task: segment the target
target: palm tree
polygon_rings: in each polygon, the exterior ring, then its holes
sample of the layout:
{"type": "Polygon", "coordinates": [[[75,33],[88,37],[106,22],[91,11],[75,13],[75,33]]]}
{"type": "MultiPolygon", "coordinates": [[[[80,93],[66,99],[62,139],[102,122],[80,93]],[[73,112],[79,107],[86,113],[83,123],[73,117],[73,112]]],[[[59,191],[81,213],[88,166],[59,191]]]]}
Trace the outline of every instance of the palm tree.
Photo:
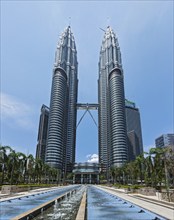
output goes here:
{"type": "Polygon", "coordinates": [[[1,185],[3,185],[4,181],[5,171],[7,171],[8,154],[8,150],[10,153],[12,150],[13,149],[9,146],[0,146],[0,169],[2,173],[1,178],[1,185]]]}
{"type": "Polygon", "coordinates": [[[55,179],[56,181],[57,173],[57,169],[55,168],[51,168],[50,170],[51,182],[53,185],[54,181],[55,179]]]}
{"type": "Polygon", "coordinates": [[[128,183],[133,184],[137,181],[137,168],[134,161],[129,162],[125,167],[125,171],[126,177],[128,183]]]}
{"type": "Polygon", "coordinates": [[[115,167],[112,166],[110,169],[110,173],[112,180],[113,185],[115,182],[115,167]]]}
{"type": "Polygon", "coordinates": [[[145,161],[144,156],[145,155],[141,154],[140,155],[136,157],[135,161],[135,165],[137,169],[136,170],[138,173],[139,178],[141,182],[141,186],[142,185],[144,177],[144,163],[145,161]]]}
{"type": "Polygon", "coordinates": [[[49,183],[50,181],[50,175],[49,175],[51,167],[50,169],[50,166],[47,164],[43,164],[43,169],[44,179],[44,183],[49,183]]]}
{"type": "Polygon", "coordinates": [[[152,157],[150,151],[149,153],[145,152],[143,153],[149,156],[145,157],[145,164],[144,162],[145,167],[145,171],[144,175],[145,181],[146,186],[151,186],[153,181],[153,169],[154,169],[152,157]]]}
{"type": "Polygon", "coordinates": [[[27,177],[27,183],[31,183],[32,179],[33,181],[35,177],[35,160],[32,154],[29,154],[27,157],[26,173],[27,177]]]}
{"type": "Polygon", "coordinates": [[[15,152],[17,151],[13,150],[9,153],[8,158],[8,177],[10,180],[10,184],[17,183],[18,181],[19,175],[20,177],[20,171],[21,173],[20,167],[22,159],[22,158],[24,155],[24,154],[20,152],[15,152]],[[17,181],[14,181],[15,180],[17,181]]]}
{"type": "Polygon", "coordinates": [[[29,154],[27,157],[26,155],[23,161],[24,168],[23,169],[23,179],[24,183],[27,183],[31,181],[32,176],[34,172],[34,158],[32,154],[29,154]]]}
{"type": "Polygon", "coordinates": [[[35,161],[34,172],[35,170],[34,181],[35,183],[35,177],[36,175],[37,179],[38,184],[41,183],[43,168],[43,161],[40,159],[36,159],[35,161]]]}
{"type": "Polygon", "coordinates": [[[173,150],[172,146],[170,146],[166,148],[165,157],[166,155],[165,162],[165,163],[168,174],[170,184],[173,185],[174,188],[174,148],[173,150]]]}
{"type": "Polygon", "coordinates": [[[152,148],[149,150],[148,157],[147,156],[145,160],[146,162],[146,169],[145,178],[147,185],[151,185],[156,188],[157,186],[161,186],[163,182],[164,179],[165,181],[165,185],[167,185],[168,177],[168,172],[167,165],[170,164],[170,160],[166,153],[167,152],[167,148],[152,148]]]}
{"type": "Polygon", "coordinates": [[[165,149],[157,148],[153,148],[149,150],[152,152],[150,153],[155,155],[154,158],[154,174],[155,178],[153,179],[155,179],[154,186],[155,188],[158,184],[159,185],[161,186],[162,182],[165,177],[165,149]]]}
{"type": "Polygon", "coordinates": [[[122,171],[120,167],[115,167],[115,179],[120,185],[121,183],[122,175],[122,171]]]}
{"type": "Polygon", "coordinates": [[[48,183],[49,183],[51,179],[52,184],[56,179],[58,183],[60,171],[60,170],[51,167],[47,164],[44,164],[42,160],[40,159],[34,159],[33,155],[31,154],[30,153],[27,157],[24,153],[18,152],[17,152],[10,147],[8,146],[0,146],[0,175],[1,179],[0,184],[3,184],[5,179],[7,179],[8,183],[13,184],[20,182],[27,183],[34,182],[35,184],[35,179],[36,179],[38,183],[44,182],[45,184],[48,179],[48,183]]]}
{"type": "Polygon", "coordinates": [[[19,182],[21,182],[25,183],[25,179],[26,165],[27,156],[24,154],[20,152],[16,153],[18,154],[18,161],[19,173],[19,177],[18,178],[19,182]]]}

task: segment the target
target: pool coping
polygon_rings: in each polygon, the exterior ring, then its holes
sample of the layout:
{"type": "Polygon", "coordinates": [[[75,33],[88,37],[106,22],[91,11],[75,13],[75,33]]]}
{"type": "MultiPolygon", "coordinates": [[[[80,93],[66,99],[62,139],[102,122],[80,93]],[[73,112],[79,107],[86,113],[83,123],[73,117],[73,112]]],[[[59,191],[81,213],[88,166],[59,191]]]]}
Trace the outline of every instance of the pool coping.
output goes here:
{"type": "Polygon", "coordinates": [[[86,190],[83,194],[83,195],[80,205],[76,218],[76,220],[84,220],[86,215],[86,206],[87,202],[86,201],[87,195],[86,190]]]}

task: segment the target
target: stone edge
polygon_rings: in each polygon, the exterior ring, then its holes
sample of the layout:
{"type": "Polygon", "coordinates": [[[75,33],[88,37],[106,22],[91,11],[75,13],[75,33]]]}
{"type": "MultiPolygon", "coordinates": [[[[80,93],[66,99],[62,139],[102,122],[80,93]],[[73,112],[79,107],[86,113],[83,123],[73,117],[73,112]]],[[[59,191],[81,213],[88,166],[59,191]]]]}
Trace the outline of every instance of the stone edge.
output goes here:
{"type": "Polygon", "coordinates": [[[84,192],[80,205],[76,218],[76,220],[85,220],[86,212],[86,202],[87,196],[86,192],[84,192]]]}

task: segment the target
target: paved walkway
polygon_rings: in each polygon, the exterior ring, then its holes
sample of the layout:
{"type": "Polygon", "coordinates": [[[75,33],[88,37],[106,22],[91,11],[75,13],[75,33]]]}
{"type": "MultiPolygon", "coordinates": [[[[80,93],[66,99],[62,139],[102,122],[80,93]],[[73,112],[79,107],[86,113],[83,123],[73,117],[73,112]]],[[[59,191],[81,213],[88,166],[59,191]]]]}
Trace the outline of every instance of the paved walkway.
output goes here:
{"type": "Polygon", "coordinates": [[[106,191],[115,195],[119,196],[119,197],[135,204],[141,207],[159,215],[167,219],[174,220],[174,203],[159,201],[159,198],[156,196],[146,196],[138,194],[127,194],[122,190],[116,189],[112,187],[100,186],[96,186],[106,191]]]}
{"type": "Polygon", "coordinates": [[[63,186],[57,186],[59,187],[54,187],[42,188],[31,190],[17,193],[7,194],[1,194],[1,190],[0,193],[0,201],[4,201],[17,198],[26,196],[27,194],[27,196],[37,194],[40,192],[42,192],[51,191],[61,187],[63,186]]]}

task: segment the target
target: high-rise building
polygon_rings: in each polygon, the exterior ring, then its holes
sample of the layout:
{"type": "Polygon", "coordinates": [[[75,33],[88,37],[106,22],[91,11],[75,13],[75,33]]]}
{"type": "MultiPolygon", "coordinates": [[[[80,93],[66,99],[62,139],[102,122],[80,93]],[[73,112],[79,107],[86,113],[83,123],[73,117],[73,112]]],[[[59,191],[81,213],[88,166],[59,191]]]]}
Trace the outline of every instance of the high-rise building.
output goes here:
{"type": "Polygon", "coordinates": [[[126,130],[125,106],[124,83],[121,55],[119,44],[116,35],[111,28],[112,27],[108,27],[104,35],[100,52],[99,65],[98,95],[99,101],[99,161],[103,169],[103,170],[107,170],[110,166],[115,166],[119,167],[123,165],[128,159],[127,137],[126,130]]]}
{"type": "Polygon", "coordinates": [[[77,72],[78,61],[77,63],[77,54],[75,41],[69,25],[62,34],[60,38],[58,43],[55,57],[55,61],[53,70],[52,87],[51,91],[50,110],[48,129],[48,135],[46,151],[46,163],[53,167],[61,169],[63,171],[71,171],[73,167],[75,160],[75,153],[76,131],[76,117],[77,109],[76,111],[77,97],[77,89],[78,85],[77,72]]]}
{"type": "MultiPolygon", "coordinates": [[[[106,29],[102,43],[99,60],[98,98],[98,104],[89,104],[77,103],[78,85],[78,73],[77,69],[78,65],[77,58],[77,54],[75,41],[69,25],[62,34],[57,45],[55,60],[53,71],[50,105],[49,109],[43,106],[41,110],[41,114],[38,139],[37,151],[36,156],[44,160],[44,153],[45,155],[45,162],[51,166],[60,169],[64,172],[71,172],[75,161],[76,131],[76,127],[77,109],[81,109],[89,111],[89,109],[98,110],[98,123],[99,153],[99,162],[103,172],[107,172],[111,166],[119,167],[129,160],[132,160],[143,151],[140,118],[139,109],[132,103],[127,101],[125,106],[124,83],[124,77],[120,49],[117,37],[113,30],[109,27],[106,29]]],[[[80,121],[81,121],[86,113],[85,112],[80,121]]]]}
{"type": "Polygon", "coordinates": [[[40,117],[39,124],[38,135],[36,153],[36,158],[41,159],[44,163],[45,159],[46,146],[47,138],[48,123],[49,115],[49,108],[47,106],[43,105],[42,104],[40,117]]]}
{"type": "Polygon", "coordinates": [[[140,113],[138,108],[136,108],[136,106],[134,102],[128,101],[126,98],[125,103],[126,121],[127,132],[128,142],[128,159],[131,161],[135,159],[136,157],[142,153],[143,153],[143,146],[142,135],[141,126],[140,113]]]}
{"type": "Polygon", "coordinates": [[[156,148],[158,148],[169,147],[169,146],[173,148],[174,148],[174,134],[164,134],[159,137],[155,139],[155,144],[156,148]]]}

